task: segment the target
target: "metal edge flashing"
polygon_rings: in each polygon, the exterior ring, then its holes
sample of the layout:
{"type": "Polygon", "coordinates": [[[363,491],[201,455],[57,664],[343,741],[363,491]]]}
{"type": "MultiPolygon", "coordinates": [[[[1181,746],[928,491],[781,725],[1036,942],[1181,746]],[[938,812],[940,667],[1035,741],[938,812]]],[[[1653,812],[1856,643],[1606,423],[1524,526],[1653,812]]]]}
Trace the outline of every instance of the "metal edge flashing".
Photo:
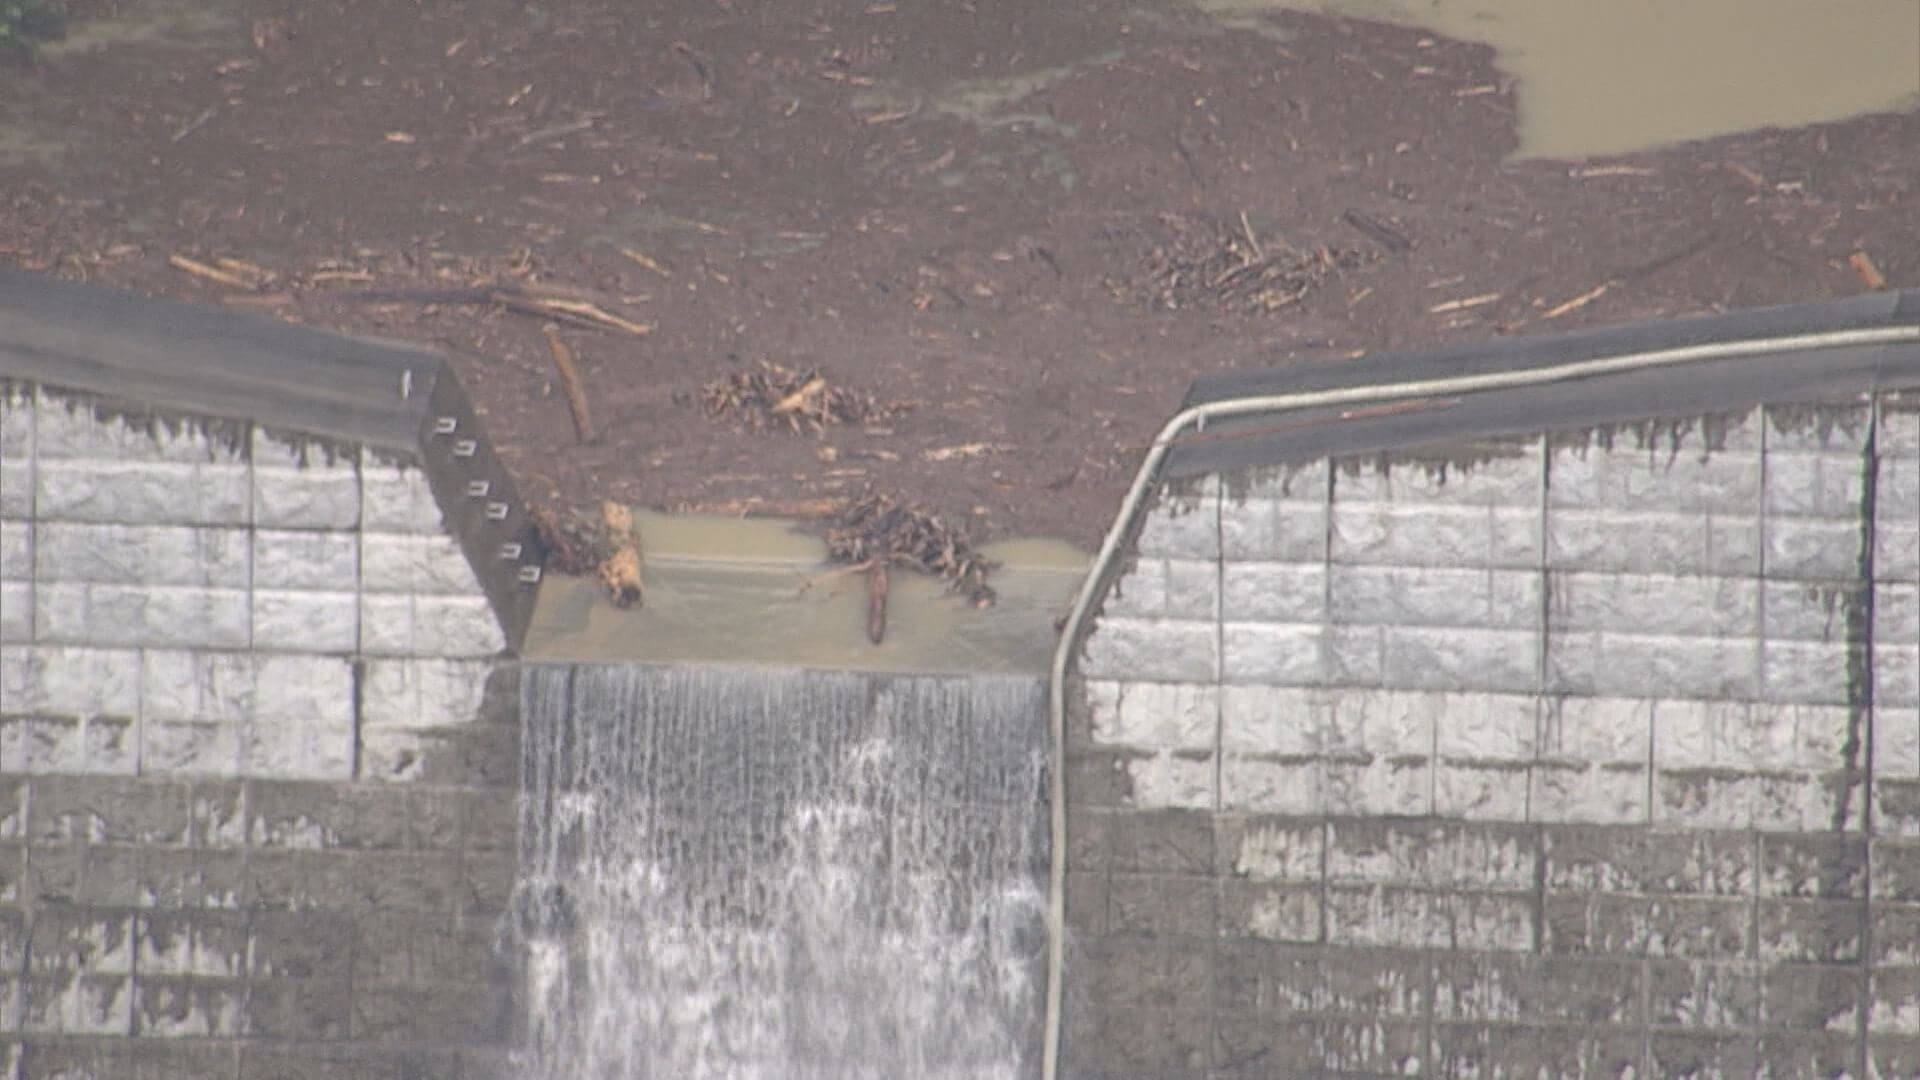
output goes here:
{"type": "MultiPolygon", "coordinates": [[[[1403,423],[1402,431],[1376,430],[1375,440],[1394,433],[1399,447],[1457,439],[1466,433],[1442,420],[1427,438],[1407,438],[1404,416],[1406,402],[1455,399],[1504,404],[1497,395],[1529,391],[1558,393],[1569,415],[1577,415],[1596,387],[1629,385],[1643,409],[1669,416],[1678,404],[1658,395],[1671,378],[1710,388],[1722,395],[1712,412],[1724,411],[1739,389],[1698,375],[1712,364],[1722,379],[1752,371],[1756,361],[1783,361],[1789,377],[1775,388],[1796,387],[1796,400],[1827,400],[1849,393],[1893,391],[1920,384],[1920,292],[1911,291],[1578,332],[1375,357],[1372,362],[1294,367],[1207,377],[1194,381],[1185,403],[1154,438],[1096,555],[1057,640],[1049,677],[1050,763],[1050,845],[1047,978],[1041,1075],[1044,1080],[1064,1077],[1065,1028],[1067,788],[1066,763],[1068,683],[1090,622],[1136,538],[1150,504],[1184,476],[1300,460],[1308,451],[1271,438],[1276,432],[1240,433],[1265,445],[1237,466],[1193,458],[1207,432],[1286,417],[1313,421],[1299,430],[1330,429],[1385,418],[1403,423]],[[1849,357],[1851,387],[1836,384],[1830,362],[1837,356],[1849,357]],[[1170,475],[1183,450],[1188,454],[1181,474],[1170,475]]],[[[1529,415],[1518,429],[1570,426],[1578,421],[1529,415]]]]}
{"type": "Polygon", "coordinates": [[[501,627],[509,654],[519,654],[532,616],[542,573],[543,553],[536,528],[508,468],[498,456],[464,390],[449,368],[434,382],[418,432],[419,451],[431,488],[450,532],[459,543],[501,627]]]}
{"type": "Polygon", "coordinates": [[[511,653],[518,652],[532,613],[541,560],[535,529],[509,473],[488,440],[446,354],[418,345],[353,337],[204,305],[189,304],[0,268],[0,388],[37,389],[100,416],[137,424],[198,426],[230,441],[253,429],[294,445],[312,443],[332,454],[355,446],[377,458],[423,468],[447,528],[467,557],[511,653]]]}

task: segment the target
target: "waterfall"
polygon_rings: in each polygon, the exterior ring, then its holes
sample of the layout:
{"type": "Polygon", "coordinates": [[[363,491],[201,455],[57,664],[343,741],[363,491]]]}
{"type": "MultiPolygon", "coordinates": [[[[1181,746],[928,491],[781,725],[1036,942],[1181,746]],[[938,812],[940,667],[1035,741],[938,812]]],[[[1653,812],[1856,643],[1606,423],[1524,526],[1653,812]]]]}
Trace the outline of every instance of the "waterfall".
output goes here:
{"type": "Polygon", "coordinates": [[[523,674],[523,783],[517,932],[527,967],[528,1024],[523,1075],[535,1080],[1015,1080],[1032,1072],[1043,983],[1045,686],[1033,677],[905,676],[813,671],[623,664],[529,666],[523,674]]]}

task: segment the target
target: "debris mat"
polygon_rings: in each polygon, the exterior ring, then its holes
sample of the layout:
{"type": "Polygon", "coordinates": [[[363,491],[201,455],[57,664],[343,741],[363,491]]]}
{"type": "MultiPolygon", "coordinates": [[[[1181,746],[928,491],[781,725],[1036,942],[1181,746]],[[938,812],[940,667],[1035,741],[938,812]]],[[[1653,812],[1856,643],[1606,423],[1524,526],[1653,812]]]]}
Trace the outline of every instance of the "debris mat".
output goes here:
{"type": "Polygon", "coordinates": [[[755,431],[783,428],[791,432],[818,431],[830,425],[883,423],[911,407],[907,402],[882,403],[875,395],[829,384],[826,376],[816,369],[795,370],[764,360],[757,370],[737,372],[703,385],[702,398],[707,415],[714,420],[741,420],[755,431]]]}
{"type": "Polygon", "coordinates": [[[974,551],[963,531],[929,512],[902,504],[884,495],[870,493],[848,506],[833,519],[826,533],[829,558],[837,563],[859,566],[898,565],[945,579],[953,591],[961,593],[977,607],[990,606],[997,595],[986,579],[997,566],[974,551]]]}

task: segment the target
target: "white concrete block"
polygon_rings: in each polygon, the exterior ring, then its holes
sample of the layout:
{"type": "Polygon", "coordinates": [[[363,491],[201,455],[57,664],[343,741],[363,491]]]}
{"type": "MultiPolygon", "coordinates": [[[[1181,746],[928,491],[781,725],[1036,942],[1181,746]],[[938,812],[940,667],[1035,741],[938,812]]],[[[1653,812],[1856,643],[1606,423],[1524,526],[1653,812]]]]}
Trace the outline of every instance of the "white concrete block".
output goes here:
{"type": "Polygon", "coordinates": [[[1419,691],[1407,692],[1382,690],[1365,692],[1336,692],[1332,734],[1321,738],[1324,752],[1403,758],[1428,758],[1437,752],[1436,733],[1452,702],[1462,695],[1419,691]]]}
{"type": "Polygon", "coordinates": [[[42,521],[114,522],[131,524],[244,525],[250,521],[249,474],[245,465],[43,459],[38,462],[35,477],[35,511],[42,521]]]}
{"type": "Polygon", "coordinates": [[[1110,704],[1093,699],[1092,732],[1095,742],[1149,750],[1189,750],[1212,752],[1220,719],[1220,687],[1188,683],[1129,682],[1116,684],[1117,693],[1110,704]]]}
{"type": "Polygon", "coordinates": [[[251,632],[256,649],[268,652],[349,653],[357,650],[359,638],[359,597],[351,592],[328,592],[255,589],[252,595],[252,615],[251,632]]]}
{"type": "Polygon", "coordinates": [[[1228,560],[1253,560],[1304,563],[1324,562],[1327,551],[1328,492],[1324,479],[1297,498],[1226,495],[1221,505],[1220,530],[1222,549],[1228,560]]]}
{"type": "Polygon", "coordinates": [[[1118,678],[1169,681],[1213,682],[1216,676],[1216,625],[1210,621],[1129,618],[1123,616],[1098,617],[1084,642],[1080,671],[1089,678],[1118,678]]]}
{"type": "Polygon", "coordinates": [[[1649,698],[1557,696],[1541,700],[1538,753],[1541,759],[1554,762],[1629,765],[1644,769],[1651,765],[1655,702],[1649,698]]]}
{"type": "Polygon", "coordinates": [[[247,529],[235,527],[206,526],[196,527],[82,523],[47,521],[35,525],[35,566],[38,579],[43,583],[72,582],[146,586],[195,586],[211,588],[248,588],[250,578],[247,529]]]}
{"type": "Polygon", "coordinates": [[[1398,689],[1532,691],[1540,687],[1540,636],[1537,631],[1452,628],[1407,627],[1383,626],[1384,683],[1398,689]]]}
{"type": "Polygon", "coordinates": [[[1538,567],[1542,559],[1542,516],[1537,507],[1482,507],[1341,500],[1333,504],[1330,558],[1337,563],[1431,567],[1500,567],[1525,570],[1538,567]]]}
{"type": "Polygon", "coordinates": [[[1884,581],[1909,581],[1920,580],[1920,527],[1911,523],[1911,519],[1888,520],[1883,516],[1875,528],[1875,561],[1874,572],[1876,579],[1884,581]]]}
{"type": "Polygon", "coordinates": [[[1298,816],[1323,814],[1322,784],[1323,762],[1318,759],[1283,759],[1229,754],[1222,759],[1220,769],[1220,810],[1298,816]]]}
{"type": "Polygon", "coordinates": [[[1322,732],[1333,726],[1336,692],[1302,687],[1274,687],[1255,685],[1226,685],[1218,688],[1221,714],[1220,748],[1230,754],[1255,754],[1309,756],[1319,754],[1322,732]]]}
{"type": "Polygon", "coordinates": [[[32,461],[25,456],[0,456],[0,517],[23,519],[30,518],[33,512],[34,492],[34,471],[32,461]]]}
{"type": "Polygon", "coordinates": [[[486,598],[478,596],[426,596],[395,594],[363,594],[360,601],[360,649],[368,655],[397,656],[490,657],[505,648],[505,637],[486,598]]]}
{"type": "Polygon", "coordinates": [[[160,419],[137,423],[98,415],[90,403],[42,390],[38,404],[35,434],[37,454],[43,461],[56,458],[187,463],[245,463],[250,431],[223,421],[203,422],[194,418],[160,419]]]}
{"type": "Polygon", "coordinates": [[[1876,646],[1907,645],[1920,645],[1920,581],[1910,582],[1884,582],[1875,586],[1873,596],[1874,608],[1873,635],[1876,646]]]}
{"type": "Polygon", "coordinates": [[[370,453],[363,455],[360,474],[362,526],[369,531],[429,535],[442,535],[446,530],[443,514],[433,495],[426,473],[420,467],[397,464],[370,453]]]}
{"type": "Polygon", "coordinates": [[[1221,490],[1217,476],[1210,475],[1190,483],[1183,482],[1181,495],[1171,495],[1162,488],[1157,502],[1151,503],[1141,527],[1135,550],[1143,557],[1172,557],[1214,561],[1220,554],[1221,508],[1221,490]]]}
{"type": "Polygon", "coordinates": [[[1874,652],[1874,700],[1876,708],[1883,707],[1905,708],[1920,705],[1920,649],[1905,645],[1877,646],[1874,652]]]}
{"type": "Polygon", "coordinates": [[[352,532],[299,531],[261,528],[252,535],[253,585],[257,589],[342,591],[351,592],[359,586],[359,536],[352,532]]]}
{"type": "Polygon", "coordinates": [[[285,779],[352,779],[355,759],[355,688],[352,662],[346,658],[259,655],[255,662],[255,706],[241,739],[241,767],[244,775],[285,779]]]}
{"type": "Polygon", "coordinates": [[[1327,569],[1323,563],[1300,563],[1253,561],[1230,561],[1222,567],[1223,587],[1221,616],[1228,621],[1264,621],[1294,623],[1316,623],[1327,619],[1327,569]]]}
{"type": "Polygon", "coordinates": [[[1333,624],[1326,627],[1324,634],[1326,658],[1323,680],[1325,685],[1376,689],[1386,683],[1387,635],[1384,627],[1333,624]]]}
{"type": "Polygon", "coordinates": [[[179,586],[140,586],[49,583],[36,587],[36,625],[41,641],[110,646],[245,648],[250,642],[250,596],[245,589],[209,589],[179,586]]]}
{"type": "Polygon", "coordinates": [[[409,535],[368,531],[362,534],[360,564],[362,587],[370,592],[405,593],[443,595],[477,595],[482,592],[476,577],[458,543],[449,534],[409,535]]]}
{"type": "Polygon", "coordinates": [[[130,718],[139,714],[140,654],[135,651],[104,648],[47,646],[34,647],[12,646],[0,651],[0,715],[35,715],[72,718],[98,716],[130,718]]]}
{"type": "Polygon", "coordinates": [[[492,665],[490,661],[434,658],[375,658],[366,660],[363,678],[361,717],[364,730],[387,729],[425,731],[468,724],[476,720],[492,665]]]}
{"type": "Polygon", "coordinates": [[[1763,583],[1763,627],[1766,638],[1822,642],[1845,641],[1848,635],[1849,610],[1861,592],[1850,585],[1795,581],[1768,581],[1763,583]]]}
{"type": "Polygon", "coordinates": [[[1824,642],[1763,641],[1764,678],[1760,689],[1765,701],[1820,704],[1842,704],[1851,700],[1851,677],[1848,660],[1851,650],[1846,641],[1824,642]]]}
{"type": "Polygon", "coordinates": [[[32,579],[34,570],[33,551],[33,526],[25,520],[0,519],[0,580],[27,581],[32,579]]]}
{"type": "Polygon", "coordinates": [[[256,465],[252,479],[253,512],[255,521],[263,527],[290,529],[348,530],[359,526],[361,486],[357,472],[351,468],[317,466],[311,469],[273,468],[256,465]]]}
{"type": "MultiPolygon", "coordinates": [[[[1752,729],[1751,766],[1754,770],[1811,773],[1842,770],[1846,765],[1848,734],[1854,723],[1852,710],[1845,705],[1829,706],[1782,703],[1754,703],[1747,713],[1752,729]]],[[[1867,721],[1861,718],[1857,753],[1865,753],[1867,721]]]]}
{"type": "Polygon", "coordinates": [[[1340,622],[1402,626],[1453,627],[1477,627],[1538,630],[1541,619],[1538,570],[1337,565],[1332,568],[1327,600],[1332,619],[1340,622]]]}
{"type": "MultiPolygon", "coordinates": [[[[1103,606],[1105,615],[1116,616],[1212,619],[1217,613],[1220,566],[1217,561],[1140,557],[1127,574],[1116,581],[1103,606]]],[[[477,589],[477,585],[468,584],[465,589],[477,589]]],[[[473,581],[470,571],[466,580],[473,581]]]]}
{"type": "Polygon", "coordinates": [[[34,598],[33,584],[27,581],[0,581],[0,643],[15,644],[25,644],[33,641],[34,598]]]}
{"type": "Polygon", "coordinates": [[[1843,582],[1857,580],[1862,566],[1860,524],[1855,521],[1777,516],[1769,518],[1765,524],[1765,573],[1768,578],[1843,582]]]}
{"type": "Polygon", "coordinates": [[[1767,515],[1804,516],[1842,520],[1859,515],[1864,484],[1862,453],[1857,449],[1850,453],[1808,453],[1774,449],[1770,446],[1766,455],[1764,505],[1767,515]]]}
{"type": "Polygon", "coordinates": [[[1695,574],[1737,577],[1756,575],[1760,569],[1761,527],[1758,514],[1695,514],[1653,511],[1622,512],[1602,509],[1555,508],[1547,518],[1547,558],[1549,567],[1623,573],[1695,574]]]}
{"type": "Polygon", "coordinates": [[[137,654],[142,715],[146,720],[167,723],[195,722],[242,725],[254,712],[256,683],[253,657],[245,652],[236,652],[147,649],[137,654]]]}
{"type": "Polygon", "coordinates": [[[1253,622],[1227,622],[1222,627],[1222,680],[1229,683],[1274,686],[1307,686],[1321,683],[1326,669],[1322,641],[1324,630],[1320,625],[1253,622]]]}
{"type": "Polygon", "coordinates": [[[1596,630],[1632,633],[1695,636],[1756,635],[1760,629],[1759,583],[1749,578],[1696,575],[1641,574],[1552,571],[1549,577],[1549,617],[1555,632],[1596,630]]]}
{"type": "Polygon", "coordinates": [[[1665,635],[1569,631],[1550,634],[1548,645],[1548,690],[1555,692],[1609,696],[1641,696],[1731,699],[1751,699],[1758,693],[1760,653],[1754,638],[1705,638],[1665,635]]]}

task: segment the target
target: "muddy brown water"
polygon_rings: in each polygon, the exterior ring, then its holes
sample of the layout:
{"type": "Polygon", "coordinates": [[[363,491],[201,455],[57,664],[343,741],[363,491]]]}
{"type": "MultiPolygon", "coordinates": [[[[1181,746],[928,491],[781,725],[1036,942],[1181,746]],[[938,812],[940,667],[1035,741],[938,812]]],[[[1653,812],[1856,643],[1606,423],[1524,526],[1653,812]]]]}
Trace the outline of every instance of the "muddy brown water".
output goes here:
{"type": "Polygon", "coordinates": [[[1349,16],[1422,27],[1447,37],[1494,46],[1500,67],[1516,79],[1520,157],[1571,158],[1614,155],[1670,143],[1769,127],[1795,127],[1920,104],[1920,0],[1365,0],[1200,0],[1203,7],[1244,19],[1279,9],[1349,16]]]}
{"type": "Polygon", "coordinates": [[[903,570],[891,574],[885,636],[877,645],[866,638],[866,577],[827,565],[825,543],[788,521],[645,513],[637,516],[645,557],[646,594],[642,606],[622,611],[609,605],[591,580],[549,576],[541,588],[524,651],[532,660],[585,662],[710,662],[719,656],[734,664],[925,673],[1044,673],[1051,659],[1055,620],[1066,613],[1089,560],[1084,552],[1054,540],[1008,540],[985,546],[981,553],[1000,565],[991,578],[1000,600],[987,608],[975,608],[932,578],[903,570]]]}

